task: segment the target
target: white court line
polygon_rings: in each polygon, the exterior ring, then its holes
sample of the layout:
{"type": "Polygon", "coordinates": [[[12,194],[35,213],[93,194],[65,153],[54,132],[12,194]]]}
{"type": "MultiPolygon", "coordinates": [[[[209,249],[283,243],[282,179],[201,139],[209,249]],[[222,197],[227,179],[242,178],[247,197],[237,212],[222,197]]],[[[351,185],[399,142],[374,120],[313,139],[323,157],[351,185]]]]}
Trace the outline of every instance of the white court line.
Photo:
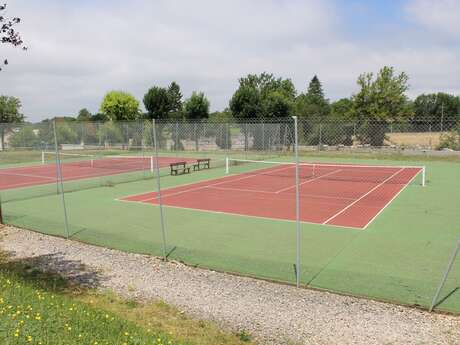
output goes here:
{"type": "Polygon", "coordinates": [[[55,180],[55,178],[53,178],[46,176],[35,175],[29,174],[11,173],[5,173],[0,171],[0,175],[18,176],[26,177],[39,178],[55,180]]]}
{"type": "MultiPolygon", "coordinates": [[[[104,177],[108,177],[116,175],[126,174],[138,172],[143,170],[136,170],[124,171],[114,170],[114,173],[110,174],[103,174],[99,173],[78,175],[66,177],[63,178],[63,182],[70,182],[83,180],[95,178],[99,177],[103,178],[104,177]]],[[[30,177],[40,177],[49,179],[54,181],[47,183],[42,183],[38,181],[34,183],[35,182],[25,182],[11,185],[11,184],[7,185],[4,190],[13,189],[16,187],[22,187],[26,188],[30,187],[48,185],[53,184],[57,181],[57,177],[46,177],[35,175],[30,175],[30,177]]],[[[98,168],[82,167],[83,168],[97,169],[98,168]]],[[[8,174],[11,175],[16,175],[14,174],[8,174]]],[[[2,174],[6,174],[2,172],[2,174]]]]}
{"type": "MultiPolygon", "coordinates": [[[[307,180],[299,184],[299,186],[315,181],[320,179],[323,177],[325,177],[341,171],[344,169],[339,169],[337,170],[336,170],[326,174],[320,176],[309,180],[307,180]]],[[[285,188],[284,188],[275,192],[276,193],[278,194],[282,192],[290,189],[295,188],[296,185],[292,186],[289,187],[285,188]]]]}
{"type": "Polygon", "coordinates": [[[420,174],[422,170],[419,170],[402,188],[392,197],[384,207],[380,209],[380,210],[363,228],[363,230],[367,228],[384,210],[388,206],[392,203],[392,201],[396,199],[396,198],[415,178],[416,177],[420,174]]]}
{"type": "MultiPolygon", "coordinates": [[[[228,215],[249,218],[260,219],[265,220],[287,222],[295,223],[297,221],[295,220],[280,218],[276,218],[260,216],[249,215],[240,213],[236,213],[221,211],[216,211],[205,209],[178,206],[168,205],[163,205],[163,207],[184,210],[196,212],[228,215]]],[[[319,222],[305,221],[301,221],[302,224],[308,224],[320,226],[325,226],[337,228],[357,230],[362,230],[363,228],[359,227],[338,225],[330,224],[325,225],[319,222]]],[[[146,203],[142,201],[134,201],[119,199],[115,199],[115,201],[143,205],[149,207],[153,206],[157,207],[160,205],[151,203],[146,203]]]]}
{"type": "Polygon", "coordinates": [[[322,224],[326,224],[330,221],[338,216],[365,197],[378,188],[405,169],[406,168],[401,168],[389,177],[370,190],[359,198],[357,199],[346,207],[322,223],[322,224]]]}
{"type": "MultiPolygon", "coordinates": [[[[248,192],[255,193],[270,194],[275,195],[278,193],[276,192],[270,191],[266,191],[251,189],[232,188],[220,187],[212,187],[212,186],[208,188],[211,189],[229,191],[235,191],[248,192]]],[[[345,197],[317,194],[305,193],[301,193],[300,197],[326,198],[331,199],[348,200],[353,201],[357,199],[355,198],[345,197]]],[[[283,198],[285,199],[280,199],[283,200],[289,200],[289,198],[283,198]]],[[[293,193],[289,193],[286,195],[295,194],[293,193]]]]}
{"type": "MultiPolygon", "coordinates": [[[[190,192],[203,189],[214,186],[241,180],[246,179],[258,177],[260,176],[259,174],[255,174],[255,175],[244,176],[236,179],[227,180],[214,183],[203,186],[192,188],[177,192],[169,194],[163,194],[162,192],[162,198],[174,196],[189,192],[190,192]]],[[[272,172],[284,170],[291,168],[292,167],[284,167],[282,168],[277,169],[273,170],[268,171],[272,172]]],[[[148,199],[138,200],[143,202],[145,201],[154,200],[158,197],[156,196],[154,197],[149,197],[148,199]]],[[[218,178],[218,180],[221,180],[226,178],[224,177],[222,178],[218,178]]],[[[174,189],[177,187],[173,187],[170,189],[174,189]]],[[[196,182],[197,185],[201,182],[196,182]]],[[[237,176],[239,175],[235,175],[233,176],[237,176]]]]}

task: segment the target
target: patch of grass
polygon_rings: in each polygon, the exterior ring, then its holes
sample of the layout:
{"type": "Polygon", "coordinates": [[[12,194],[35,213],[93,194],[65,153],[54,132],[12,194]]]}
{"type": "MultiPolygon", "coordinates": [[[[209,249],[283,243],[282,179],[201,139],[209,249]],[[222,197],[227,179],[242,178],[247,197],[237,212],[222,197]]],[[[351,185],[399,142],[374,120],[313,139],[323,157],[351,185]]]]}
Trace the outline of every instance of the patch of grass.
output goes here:
{"type": "Polygon", "coordinates": [[[79,300],[99,308],[120,316],[135,323],[147,329],[158,329],[180,341],[191,341],[193,344],[202,345],[226,344],[231,345],[254,344],[250,335],[246,332],[239,332],[235,334],[223,331],[214,323],[207,321],[193,319],[178,309],[160,301],[153,303],[139,303],[134,307],[127,301],[108,291],[103,294],[85,294],[78,297],[79,300]]]}
{"type": "Polygon", "coordinates": [[[249,333],[248,333],[244,330],[241,331],[237,333],[237,334],[240,340],[244,342],[249,342],[251,341],[251,337],[249,333]]]}
{"type": "Polygon", "coordinates": [[[0,251],[0,344],[62,345],[64,338],[67,345],[86,344],[96,345],[109,344],[119,344],[190,345],[194,344],[201,345],[222,344],[237,345],[249,343],[238,335],[222,331],[217,326],[210,322],[191,319],[178,310],[162,302],[143,304],[131,299],[123,299],[110,292],[102,294],[87,290],[71,284],[66,280],[55,274],[45,273],[22,261],[9,261],[8,257],[0,251]]]}

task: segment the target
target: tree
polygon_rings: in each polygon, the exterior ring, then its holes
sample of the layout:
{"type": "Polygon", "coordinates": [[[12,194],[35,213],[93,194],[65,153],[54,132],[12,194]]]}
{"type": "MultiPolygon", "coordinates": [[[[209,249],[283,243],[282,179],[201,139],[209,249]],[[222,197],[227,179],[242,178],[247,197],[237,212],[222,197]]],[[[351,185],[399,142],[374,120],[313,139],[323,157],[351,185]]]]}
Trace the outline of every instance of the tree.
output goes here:
{"type": "Polygon", "coordinates": [[[273,112],[273,103],[275,99],[280,100],[280,97],[284,98],[283,103],[287,104],[295,99],[296,91],[291,79],[275,78],[272,74],[264,73],[257,75],[249,75],[239,80],[239,87],[232,96],[229,106],[235,118],[240,121],[251,119],[262,119],[268,117],[280,116],[285,117],[289,116],[289,113],[283,112],[273,112]]]}
{"type": "Polygon", "coordinates": [[[80,110],[77,117],[77,121],[90,121],[92,116],[92,114],[85,108],[84,108],[80,110]]]}
{"type": "Polygon", "coordinates": [[[144,96],[143,101],[144,105],[148,112],[148,118],[158,120],[163,120],[167,119],[171,108],[170,104],[170,100],[167,88],[164,88],[155,86],[150,88],[144,96]]]}
{"type": "Polygon", "coordinates": [[[181,115],[183,105],[182,102],[182,94],[180,90],[180,86],[175,82],[173,81],[168,88],[167,93],[168,93],[169,105],[169,113],[170,111],[169,117],[171,118],[178,119],[182,117],[182,113],[181,115]]]}
{"type": "Polygon", "coordinates": [[[210,104],[208,100],[202,92],[193,92],[190,98],[187,99],[184,104],[184,117],[188,120],[196,121],[193,125],[194,127],[192,136],[195,141],[196,149],[198,152],[199,146],[199,138],[203,128],[201,121],[209,117],[209,112],[210,104]]]}
{"type": "Polygon", "coordinates": [[[106,115],[110,121],[119,121],[134,120],[140,117],[139,102],[131,94],[121,91],[109,91],[105,96],[102,102],[100,107],[100,111],[106,115]]]}
{"type": "Polygon", "coordinates": [[[442,131],[449,130],[455,127],[460,120],[460,97],[440,92],[436,93],[419,95],[414,101],[412,105],[413,107],[414,115],[411,120],[413,128],[418,131],[426,131],[430,130],[437,131],[442,131]]]}
{"type": "Polygon", "coordinates": [[[343,98],[331,103],[330,108],[331,111],[330,114],[334,119],[349,120],[351,120],[350,119],[352,115],[351,113],[353,108],[353,101],[349,98],[343,98]]]}
{"type": "Polygon", "coordinates": [[[16,132],[10,137],[9,142],[12,147],[25,148],[25,147],[29,148],[36,147],[40,143],[39,139],[32,126],[24,126],[17,132],[16,132]]]}
{"type": "Polygon", "coordinates": [[[21,103],[19,99],[15,97],[5,96],[1,95],[0,98],[0,142],[1,146],[0,149],[5,150],[5,137],[8,132],[12,129],[14,123],[20,123],[24,122],[24,115],[20,113],[21,103]]]}
{"type": "Polygon", "coordinates": [[[413,114],[407,97],[405,93],[408,89],[408,76],[403,72],[397,75],[395,73],[393,67],[385,66],[380,70],[375,79],[373,73],[365,73],[359,76],[357,82],[360,88],[359,92],[352,96],[353,105],[352,114],[358,125],[358,130],[357,134],[360,141],[365,144],[369,144],[373,146],[382,146],[385,139],[385,133],[389,124],[393,121],[409,118],[413,114]]]}
{"type": "Polygon", "coordinates": [[[210,104],[208,100],[202,92],[193,92],[190,98],[187,99],[184,104],[184,114],[186,119],[195,120],[200,120],[205,119],[209,117],[209,112],[210,104]]]}
{"type": "MultiPolygon", "coordinates": [[[[19,17],[15,17],[9,18],[2,15],[2,11],[6,11],[6,4],[0,6],[0,42],[4,44],[10,44],[15,47],[22,46],[22,50],[27,50],[27,47],[23,46],[23,41],[19,33],[15,30],[14,26],[20,23],[21,19],[19,17]]],[[[5,57],[2,64],[7,65],[8,61],[5,57]]],[[[0,72],[2,69],[0,66],[0,72]]]]}
{"type": "Polygon", "coordinates": [[[231,139],[230,123],[232,120],[232,115],[229,109],[225,109],[223,112],[218,111],[211,113],[209,119],[209,123],[213,126],[209,127],[212,129],[207,131],[207,136],[215,136],[215,141],[217,146],[222,149],[231,149],[232,144],[231,139]]]}
{"type": "MultiPolygon", "coordinates": [[[[265,135],[263,126],[259,125],[247,127],[246,123],[250,121],[261,122],[271,118],[287,118],[292,114],[294,102],[296,95],[295,87],[290,79],[276,78],[271,74],[265,72],[259,75],[250,74],[239,80],[239,87],[235,92],[230,100],[229,107],[235,119],[241,123],[241,128],[245,138],[245,149],[249,149],[249,135],[252,134],[254,138],[254,148],[259,149],[263,148],[266,141],[264,139],[265,135]]],[[[283,133],[287,129],[283,127],[283,133]]],[[[284,136],[281,133],[280,137],[284,136]]]]}
{"type": "Polygon", "coordinates": [[[315,75],[310,82],[306,93],[300,94],[297,98],[298,108],[297,106],[298,115],[301,117],[323,117],[329,115],[330,111],[329,101],[325,98],[321,83],[317,76],[315,75]]]}

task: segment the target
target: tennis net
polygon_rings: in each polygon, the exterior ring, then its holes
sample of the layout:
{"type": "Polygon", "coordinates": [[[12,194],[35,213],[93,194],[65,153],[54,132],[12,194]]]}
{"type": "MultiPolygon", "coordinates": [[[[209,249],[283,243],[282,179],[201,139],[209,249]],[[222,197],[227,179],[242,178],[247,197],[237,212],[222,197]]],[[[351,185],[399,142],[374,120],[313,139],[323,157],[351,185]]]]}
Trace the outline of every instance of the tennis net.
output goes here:
{"type": "MultiPolygon", "coordinates": [[[[118,170],[122,172],[145,170],[153,172],[154,166],[154,160],[153,156],[133,156],[97,155],[74,153],[65,153],[61,152],[59,155],[62,166],[74,166],[83,168],[85,167],[99,169],[105,169],[118,170]]],[[[43,151],[42,154],[42,164],[56,164],[56,153],[43,151]]]]}
{"type": "MultiPolygon", "coordinates": [[[[426,180],[426,172],[424,166],[399,166],[377,165],[366,165],[323,163],[303,163],[299,163],[299,175],[302,180],[319,179],[323,180],[378,184],[382,183],[401,184],[416,183],[425,186],[426,180]]],[[[251,174],[265,176],[270,176],[284,178],[295,178],[296,170],[296,163],[290,162],[260,161],[256,160],[236,159],[226,158],[226,174],[251,174]]]]}

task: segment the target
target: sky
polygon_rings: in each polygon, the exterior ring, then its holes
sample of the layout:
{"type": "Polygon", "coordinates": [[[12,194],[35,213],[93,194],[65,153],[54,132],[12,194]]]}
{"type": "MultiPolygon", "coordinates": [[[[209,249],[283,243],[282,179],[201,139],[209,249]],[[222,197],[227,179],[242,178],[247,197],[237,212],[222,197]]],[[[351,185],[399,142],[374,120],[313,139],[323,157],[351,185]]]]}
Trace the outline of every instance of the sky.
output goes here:
{"type": "Polygon", "coordinates": [[[211,110],[224,110],[238,85],[238,79],[250,73],[268,72],[280,77],[291,79],[299,92],[305,91],[310,80],[315,74],[321,79],[326,96],[332,101],[357,93],[356,79],[362,72],[376,72],[385,65],[393,66],[397,72],[406,72],[409,76],[409,97],[413,98],[422,93],[440,91],[460,95],[460,0],[218,0],[136,0],[126,1],[78,0],[7,0],[7,16],[19,16],[23,20],[17,28],[29,50],[25,51],[2,44],[0,48],[0,59],[8,58],[9,64],[0,74],[0,94],[18,97],[22,103],[22,111],[30,122],[54,116],[75,116],[82,107],[96,113],[106,92],[114,89],[130,92],[142,103],[143,94],[152,86],[166,86],[172,81],[178,82],[186,99],[194,91],[203,91],[211,102],[211,110]]]}

